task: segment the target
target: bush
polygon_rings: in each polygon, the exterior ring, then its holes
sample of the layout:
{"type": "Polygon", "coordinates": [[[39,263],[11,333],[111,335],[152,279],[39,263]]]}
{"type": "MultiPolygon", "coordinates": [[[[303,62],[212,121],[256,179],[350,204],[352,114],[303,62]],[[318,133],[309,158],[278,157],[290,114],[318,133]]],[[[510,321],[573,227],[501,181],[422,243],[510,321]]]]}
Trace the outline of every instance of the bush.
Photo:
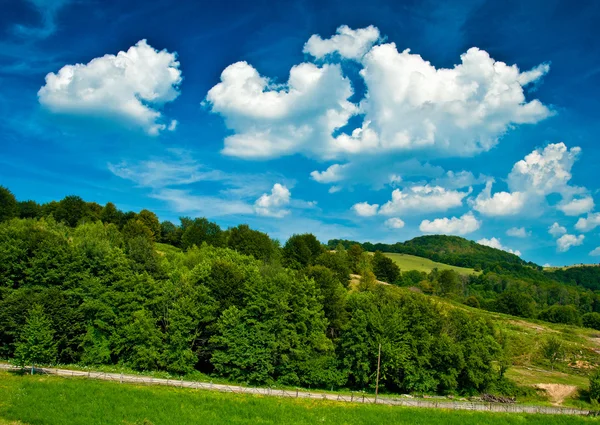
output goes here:
{"type": "Polygon", "coordinates": [[[590,400],[597,403],[600,399],[600,369],[598,369],[589,377],[589,392],[590,400]]]}
{"type": "Polygon", "coordinates": [[[600,330],[600,313],[593,312],[591,313],[587,313],[582,316],[582,318],[583,326],[594,329],[599,330],[600,330]]]}
{"type": "Polygon", "coordinates": [[[538,318],[541,320],[547,321],[553,323],[557,323],[568,324],[572,325],[581,326],[581,319],[577,310],[574,306],[570,305],[563,306],[561,305],[555,305],[539,313],[538,318]]]}

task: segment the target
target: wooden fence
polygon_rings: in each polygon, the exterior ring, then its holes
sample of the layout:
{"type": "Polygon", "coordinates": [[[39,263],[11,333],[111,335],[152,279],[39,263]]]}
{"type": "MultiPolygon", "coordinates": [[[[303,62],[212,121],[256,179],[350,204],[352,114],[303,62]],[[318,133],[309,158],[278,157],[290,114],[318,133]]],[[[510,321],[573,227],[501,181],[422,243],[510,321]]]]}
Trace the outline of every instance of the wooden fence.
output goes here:
{"type": "MultiPolygon", "coordinates": [[[[35,372],[66,377],[78,377],[144,385],[158,385],[236,393],[255,394],[266,396],[317,399],[354,403],[379,404],[419,408],[429,408],[514,413],[528,413],[535,414],[596,416],[598,412],[583,409],[513,404],[487,403],[481,402],[424,400],[420,399],[383,397],[368,396],[363,393],[354,393],[347,395],[304,391],[306,390],[286,390],[258,387],[250,387],[208,383],[204,382],[156,378],[124,374],[86,371],[79,371],[50,368],[35,368],[35,372]]],[[[11,370],[21,370],[17,367],[9,364],[0,364],[0,369],[11,370]]]]}

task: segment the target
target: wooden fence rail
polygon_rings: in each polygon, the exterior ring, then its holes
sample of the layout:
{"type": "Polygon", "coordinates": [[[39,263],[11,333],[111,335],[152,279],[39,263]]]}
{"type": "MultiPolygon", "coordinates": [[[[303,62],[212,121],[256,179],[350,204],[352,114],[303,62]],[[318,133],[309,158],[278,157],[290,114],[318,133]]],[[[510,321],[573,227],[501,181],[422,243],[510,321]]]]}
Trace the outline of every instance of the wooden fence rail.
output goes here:
{"type": "MultiPolygon", "coordinates": [[[[159,385],[224,392],[254,394],[278,397],[320,399],[351,403],[379,404],[419,408],[430,408],[511,413],[523,413],[561,415],[592,415],[596,416],[598,412],[582,409],[544,406],[474,402],[420,400],[407,398],[379,397],[378,398],[367,396],[363,393],[347,395],[303,391],[297,390],[293,391],[268,388],[236,386],[178,379],[168,379],[128,375],[121,373],[113,373],[69,370],[52,368],[35,368],[35,372],[66,377],[76,377],[146,385],[159,385]]],[[[0,363],[0,369],[9,370],[21,370],[17,367],[9,364],[0,363]]]]}

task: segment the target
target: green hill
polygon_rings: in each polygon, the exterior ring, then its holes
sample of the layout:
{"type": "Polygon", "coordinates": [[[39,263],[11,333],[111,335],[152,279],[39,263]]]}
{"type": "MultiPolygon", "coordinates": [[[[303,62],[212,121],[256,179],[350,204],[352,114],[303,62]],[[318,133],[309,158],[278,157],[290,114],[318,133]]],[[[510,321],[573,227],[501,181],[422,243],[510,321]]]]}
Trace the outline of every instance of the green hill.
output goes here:
{"type": "Polygon", "coordinates": [[[427,258],[407,254],[395,253],[385,253],[383,254],[392,259],[399,267],[403,271],[416,270],[428,273],[431,272],[436,267],[439,271],[448,269],[453,270],[460,274],[467,275],[480,273],[471,268],[466,268],[454,266],[433,261],[427,258]]]}

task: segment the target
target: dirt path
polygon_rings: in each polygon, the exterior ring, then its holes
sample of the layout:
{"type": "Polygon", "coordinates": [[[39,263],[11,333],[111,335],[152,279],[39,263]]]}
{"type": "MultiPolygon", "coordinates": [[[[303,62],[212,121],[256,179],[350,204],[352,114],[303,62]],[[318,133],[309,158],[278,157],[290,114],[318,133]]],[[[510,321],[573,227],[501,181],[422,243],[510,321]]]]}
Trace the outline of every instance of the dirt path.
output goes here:
{"type": "Polygon", "coordinates": [[[560,406],[565,399],[577,392],[578,388],[572,385],[556,384],[536,384],[535,387],[539,389],[545,390],[554,406],[560,406]]]}
{"type": "MultiPolygon", "coordinates": [[[[581,409],[527,405],[453,401],[447,400],[425,400],[408,398],[374,397],[359,393],[348,395],[292,390],[278,390],[269,388],[247,387],[192,381],[165,379],[113,373],[77,371],[51,368],[35,368],[36,373],[48,374],[67,377],[74,377],[104,380],[143,385],[160,385],[196,389],[200,389],[224,392],[255,394],[266,396],[319,399],[342,402],[376,404],[422,408],[431,408],[511,413],[519,413],[577,415],[589,415],[591,411],[581,409]]],[[[0,362],[0,370],[8,370],[17,371],[21,368],[0,362]]]]}

